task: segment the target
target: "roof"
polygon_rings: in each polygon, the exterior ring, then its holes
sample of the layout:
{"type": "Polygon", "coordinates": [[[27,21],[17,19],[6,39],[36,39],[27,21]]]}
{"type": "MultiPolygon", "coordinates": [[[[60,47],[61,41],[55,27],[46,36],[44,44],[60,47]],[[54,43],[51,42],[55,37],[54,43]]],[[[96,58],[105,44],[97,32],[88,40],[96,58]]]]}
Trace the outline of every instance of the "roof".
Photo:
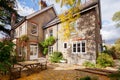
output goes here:
{"type": "MultiPolygon", "coordinates": [[[[37,15],[42,13],[43,12],[44,12],[49,9],[53,8],[53,5],[51,5],[45,8],[43,8],[43,9],[33,13],[33,14],[28,15],[26,18],[27,19],[29,19],[37,15]]],[[[56,15],[56,12],[55,13],[56,15]]]]}
{"type": "Polygon", "coordinates": [[[43,29],[45,29],[56,24],[60,23],[61,22],[59,18],[57,16],[55,19],[51,21],[47,24],[44,26],[43,25],[43,29]]]}
{"type": "MultiPolygon", "coordinates": [[[[84,12],[94,8],[95,6],[98,2],[99,1],[96,1],[92,2],[91,4],[89,3],[88,5],[84,6],[83,5],[79,13],[84,13],[84,12]]],[[[58,17],[56,18],[44,26],[43,25],[43,29],[45,29],[49,27],[53,26],[60,23],[61,22],[59,18],[58,17]]]]}
{"type": "Polygon", "coordinates": [[[38,10],[38,11],[33,13],[29,15],[24,17],[24,19],[19,22],[18,23],[14,25],[14,29],[15,29],[19,26],[24,22],[29,19],[33,18],[33,17],[42,13],[52,8],[53,8],[54,11],[56,15],[57,15],[54,9],[53,5],[51,5],[47,7],[42,9],[43,10],[38,10]]]}

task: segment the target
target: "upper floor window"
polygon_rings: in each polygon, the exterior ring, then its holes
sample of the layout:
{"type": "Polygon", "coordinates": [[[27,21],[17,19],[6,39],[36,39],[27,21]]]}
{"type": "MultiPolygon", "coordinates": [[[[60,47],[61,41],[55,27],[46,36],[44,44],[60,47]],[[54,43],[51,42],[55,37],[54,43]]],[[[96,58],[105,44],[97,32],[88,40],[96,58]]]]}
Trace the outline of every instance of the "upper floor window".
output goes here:
{"type": "Polygon", "coordinates": [[[51,28],[49,31],[49,35],[52,36],[53,36],[53,30],[51,28]]]}
{"type": "Polygon", "coordinates": [[[37,25],[32,23],[31,26],[31,34],[36,35],[37,35],[38,32],[37,25]]]}
{"type": "Polygon", "coordinates": [[[19,27],[19,31],[20,33],[18,34],[22,34],[22,26],[19,27]]]}
{"type": "Polygon", "coordinates": [[[86,51],[86,41],[76,41],[78,42],[73,42],[72,47],[72,52],[75,53],[85,53],[86,51]]]}
{"type": "Polygon", "coordinates": [[[18,34],[17,35],[17,30],[15,30],[14,34],[14,38],[16,38],[18,34]]]}

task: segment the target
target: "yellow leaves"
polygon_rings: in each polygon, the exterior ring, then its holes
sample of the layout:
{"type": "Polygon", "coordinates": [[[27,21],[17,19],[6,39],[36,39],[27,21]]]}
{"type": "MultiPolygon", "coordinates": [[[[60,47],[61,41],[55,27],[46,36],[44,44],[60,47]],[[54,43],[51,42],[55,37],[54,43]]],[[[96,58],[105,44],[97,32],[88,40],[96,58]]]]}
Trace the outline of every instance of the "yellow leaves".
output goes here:
{"type": "Polygon", "coordinates": [[[74,23],[80,16],[81,15],[77,12],[79,12],[79,8],[75,7],[76,8],[72,8],[70,9],[66,12],[60,15],[59,16],[60,21],[61,19],[62,25],[61,23],[62,27],[60,31],[59,31],[61,34],[62,40],[66,40],[69,39],[72,31],[76,31],[74,29],[74,23]]]}
{"type": "Polygon", "coordinates": [[[56,2],[61,4],[61,8],[62,6],[66,6],[66,5],[71,7],[75,6],[79,6],[81,1],[82,0],[55,0],[56,2]]]}

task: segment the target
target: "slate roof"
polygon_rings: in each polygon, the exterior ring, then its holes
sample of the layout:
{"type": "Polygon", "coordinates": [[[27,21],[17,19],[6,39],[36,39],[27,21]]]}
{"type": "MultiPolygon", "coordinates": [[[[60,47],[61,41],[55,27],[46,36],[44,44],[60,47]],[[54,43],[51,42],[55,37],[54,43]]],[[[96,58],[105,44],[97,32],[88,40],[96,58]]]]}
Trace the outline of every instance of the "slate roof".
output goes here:
{"type": "MultiPolygon", "coordinates": [[[[94,2],[87,4],[89,5],[82,6],[82,7],[79,13],[84,13],[84,12],[94,8],[95,7],[97,6],[95,6],[98,2],[99,1],[94,1],[94,2]]],[[[53,26],[60,23],[61,22],[59,18],[57,16],[55,19],[51,21],[47,24],[44,26],[43,25],[43,29],[45,29],[49,27],[53,26]]]]}
{"type": "MultiPolygon", "coordinates": [[[[42,9],[43,10],[40,10],[29,15],[24,17],[19,23],[15,24],[13,29],[16,29],[18,27],[24,22],[29,19],[33,18],[33,17],[42,13],[52,8],[54,9],[54,8],[53,5],[51,5],[47,7],[42,9]]],[[[57,16],[56,12],[55,13],[57,16]]],[[[56,10],[54,10],[54,11],[55,11],[56,10]]]]}

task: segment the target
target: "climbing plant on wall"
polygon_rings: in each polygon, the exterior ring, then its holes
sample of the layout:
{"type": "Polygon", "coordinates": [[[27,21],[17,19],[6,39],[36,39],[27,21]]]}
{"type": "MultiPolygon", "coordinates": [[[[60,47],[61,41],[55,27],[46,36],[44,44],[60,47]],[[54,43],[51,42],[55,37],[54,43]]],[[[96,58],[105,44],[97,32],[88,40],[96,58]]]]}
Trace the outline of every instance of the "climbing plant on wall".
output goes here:
{"type": "Polygon", "coordinates": [[[42,49],[42,52],[45,56],[48,52],[48,47],[53,45],[55,43],[55,39],[52,35],[51,37],[49,37],[42,42],[39,43],[39,45],[42,49]]]}
{"type": "Polygon", "coordinates": [[[26,55],[25,51],[25,48],[27,44],[28,40],[29,42],[29,37],[26,35],[22,35],[19,40],[20,40],[20,46],[22,55],[23,61],[25,58],[25,53],[26,55]]]}
{"type": "Polygon", "coordinates": [[[74,24],[76,21],[80,16],[79,10],[80,11],[79,7],[73,7],[64,13],[59,15],[59,18],[62,24],[60,25],[62,26],[60,30],[59,31],[60,35],[61,33],[61,38],[62,40],[66,40],[70,38],[71,33],[75,30],[74,28],[74,24]]]}

